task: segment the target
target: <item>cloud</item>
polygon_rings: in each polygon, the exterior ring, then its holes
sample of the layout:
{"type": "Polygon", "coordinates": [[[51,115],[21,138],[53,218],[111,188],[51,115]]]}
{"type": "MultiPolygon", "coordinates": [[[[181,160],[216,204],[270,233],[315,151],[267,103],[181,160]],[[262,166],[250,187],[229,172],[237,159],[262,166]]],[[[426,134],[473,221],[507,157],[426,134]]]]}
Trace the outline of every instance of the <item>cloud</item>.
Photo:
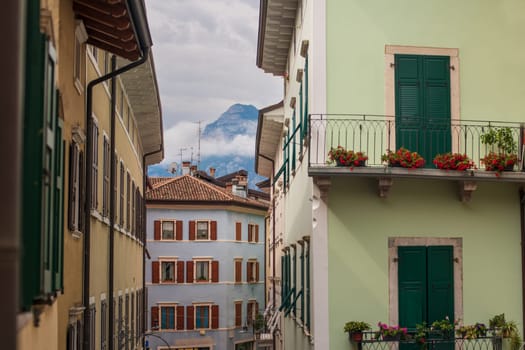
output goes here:
{"type": "Polygon", "coordinates": [[[146,0],[150,28],[154,44],[153,51],[162,104],[165,128],[170,129],[184,121],[210,121],[215,119],[230,106],[235,103],[252,104],[260,108],[278,102],[282,97],[282,80],[260,70],[255,64],[257,40],[259,0],[146,0]]]}

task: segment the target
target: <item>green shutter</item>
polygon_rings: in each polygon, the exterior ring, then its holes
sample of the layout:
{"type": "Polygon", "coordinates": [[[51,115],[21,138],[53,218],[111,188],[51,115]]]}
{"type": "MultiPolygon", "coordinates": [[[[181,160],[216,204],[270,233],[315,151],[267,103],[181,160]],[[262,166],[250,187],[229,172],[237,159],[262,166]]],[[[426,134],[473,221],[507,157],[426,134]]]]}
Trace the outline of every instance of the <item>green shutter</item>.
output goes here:
{"type": "Polygon", "coordinates": [[[293,137],[292,138],[292,152],[291,167],[292,171],[295,171],[296,167],[296,112],[295,108],[294,108],[292,116],[293,137]]]}
{"type": "Polygon", "coordinates": [[[416,324],[420,324],[426,320],[426,304],[427,300],[426,295],[426,247],[416,246],[412,247],[398,247],[398,281],[399,303],[399,325],[403,327],[414,328],[416,324]]]}
{"type": "Polygon", "coordinates": [[[303,116],[303,120],[302,124],[303,124],[302,132],[305,138],[307,136],[308,130],[308,56],[305,57],[304,78],[304,86],[305,90],[304,95],[304,105],[303,116]]]}
{"type": "Polygon", "coordinates": [[[436,154],[450,151],[451,147],[450,122],[450,86],[449,57],[441,56],[395,55],[395,60],[396,148],[404,147],[421,154],[425,158],[427,167],[432,167],[432,161],[436,154]]]}
{"type": "Polygon", "coordinates": [[[454,319],[454,295],[453,258],[453,246],[428,246],[427,284],[429,302],[428,307],[428,319],[430,324],[436,320],[441,320],[448,316],[452,322],[454,319]]]}
{"type": "Polygon", "coordinates": [[[64,153],[65,145],[62,139],[63,122],[58,116],[58,112],[56,115],[57,121],[56,126],[55,152],[56,150],[55,165],[55,198],[54,209],[55,223],[53,233],[53,269],[54,277],[53,290],[61,290],[63,287],[63,238],[64,216],[64,207],[63,203],[64,195],[64,153]]]}

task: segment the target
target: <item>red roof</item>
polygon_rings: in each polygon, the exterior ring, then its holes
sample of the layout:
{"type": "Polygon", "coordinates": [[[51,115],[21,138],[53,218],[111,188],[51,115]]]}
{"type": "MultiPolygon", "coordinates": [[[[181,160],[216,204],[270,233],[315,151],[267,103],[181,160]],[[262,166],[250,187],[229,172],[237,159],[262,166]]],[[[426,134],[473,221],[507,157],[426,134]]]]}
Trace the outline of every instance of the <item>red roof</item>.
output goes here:
{"type": "Polygon", "coordinates": [[[268,204],[253,199],[237,196],[224,188],[213,184],[201,179],[188,175],[178,176],[180,177],[168,178],[164,178],[154,177],[150,178],[152,188],[146,192],[146,200],[149,202],[157,202],[161,201],[170,202],[183,202],[196,204],[199,202],[202,204],[213,204],[217,202],[233,204],[243,206],[257,207],[263,209],[268,209],[268,204]]]}

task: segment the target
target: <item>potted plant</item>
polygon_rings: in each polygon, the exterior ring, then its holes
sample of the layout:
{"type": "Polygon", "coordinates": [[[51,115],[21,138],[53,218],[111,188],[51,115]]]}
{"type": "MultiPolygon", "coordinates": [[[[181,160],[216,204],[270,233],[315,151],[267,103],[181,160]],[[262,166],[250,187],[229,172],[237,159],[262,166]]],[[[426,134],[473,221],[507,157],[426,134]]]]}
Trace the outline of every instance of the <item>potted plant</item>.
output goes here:
{"type": "Polygon", "coordinates": [[[481,135],[481,142],[489,147],[489,153],[481,160],[485,165],[485,169],[488,171],[497,171],[498,173],[504,170],[511,171],[517,161],[517,157],[516,152],[517,148],[517,144],[513,136],[511,128],[507,127],[502,127],[500,128],[489,128],[488,131],[481,135]]]}
{"type": "Polygon", "coordinates": [[[522,344],[522,340],[518,330],[517,324],[513,321],[506,321],[504,313],[496,315],[489,320],[489,327],[494,329],[495,335],[503,338],[510,341],[510,346],[512,350],[518,350],[522,344]]]}
{"type": "Polygon", "coordinates": [[[425,350],[429,347],[427,345],[428,333],[428,328],[425,321],[421,324],[416,324],[416,330],[414,334],[414,340],[415,340],[417,344],[419,344],[421,350],[425,350]]]}
{"type": "Polygon", "coordinates": [[[437,334],[439,338],[440,337],[444,339],[449,339],[454,337],[454,331],[456,324],[456,322],[451,322],[447,316],[445,319],[441,320],[437,320],[433,322],[431,326],[431,330],[435,332],[434,334],[437,334]]]}
{"type": "Polygon", "coordinates": [[[470,169],[475,167],[474,162],[472,162],[466,154],[447,152],[449,153],[439,154],[434,158],[433,163],[438,169],[449,170],[455,170],[462,171],[470,169]]]}
{"type": "Polygon", "coordinates": [[[347,166],[354,167],[365,166],[366,162],[368,158],[364,152],[358,152],[351,150],[346,150],[343,146],[339,146],[335,148],[332,146],[328,154],[329,161],[328,159],[327,163],[330,164],[335,163],[339,166],[347,166]]]}
{"type": "Polygon", "coordinates": [[[396,326],[390,326],[381,322],[378,323],[379,330],[376,334],[376,338],[377,340],[380,336],[384,341],[396,341],[401,340],[406,338],[407,334],[407,328],[396,326]]]}
{"type": "Polygon", "coordinates": [[[362,321],[350,321],[345,324],[344,329],[345,332],[349,333],[349,337],[351,341],[356,342],[361,342],[363,337],[363,333],[362,332],[366,330],[370,330],[371,328],[370,324],[362,321]]]}
{"type": "Polygon", "coordinates": [[[485,337],[487,332],[487,327],[482,323],[477,323],[473,325],[464,325],[457,328],[456,333],[460,338],[465,339],[474,339],[478,338],[485,337]]]}
{"type": "Polygon", "coordinates": [[[416,152],[412,152],[405,148],[401,147],[397,151],[393,152],[387,149],[387,153],[382,155],[382,161],[387,162],[389,166],[396,167],[413,168],[419,168],[424,167],[425,161],[421,155],[416,152]]]}

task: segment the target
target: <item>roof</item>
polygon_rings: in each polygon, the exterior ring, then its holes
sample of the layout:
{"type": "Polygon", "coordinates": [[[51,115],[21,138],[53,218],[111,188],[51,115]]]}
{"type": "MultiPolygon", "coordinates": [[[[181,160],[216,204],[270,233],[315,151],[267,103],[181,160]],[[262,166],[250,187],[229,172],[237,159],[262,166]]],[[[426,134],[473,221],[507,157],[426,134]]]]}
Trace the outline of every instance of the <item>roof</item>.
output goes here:
{"type": "Polygon", "coordinates": [[[215,204],[240,206],[264,210],[268,209],[268,204],[257,200],[237,196],[221,187],[190,175],[182,175],[182,176],[171,178],[151,178],[152,189],[146,192],[146,199],[148,203],[194,204],[214,205],[215,204]]]}
{"type": "Polygon", "coordinates": [[[259,111],[257,130],[256,135],[255,166],[255,170],[258,174],[271,179],[274,175],[273,162],[279,147],[279,141],[281,140],[284,123],[284,108],[283,101],[278,103],[264,108],[259,111]]]}
{"type": "Polygon", "coordinates": [[[242,169],[235,172],[227,174],[223,176],[215,178],[217,179],[217,180],[225,183],[229,182],[235,178],[239,175],[244,176],[248,176],[248,172],[245,170],[242,169]]]}
{"type": "Polygon", "coordinates": [[[259,68],[261,68],[266,72],[281,76],[286,70],[287,59],[295,24],[298,5],[298,0],[260,0],[258,40],[256,63],[259,68]]]}

